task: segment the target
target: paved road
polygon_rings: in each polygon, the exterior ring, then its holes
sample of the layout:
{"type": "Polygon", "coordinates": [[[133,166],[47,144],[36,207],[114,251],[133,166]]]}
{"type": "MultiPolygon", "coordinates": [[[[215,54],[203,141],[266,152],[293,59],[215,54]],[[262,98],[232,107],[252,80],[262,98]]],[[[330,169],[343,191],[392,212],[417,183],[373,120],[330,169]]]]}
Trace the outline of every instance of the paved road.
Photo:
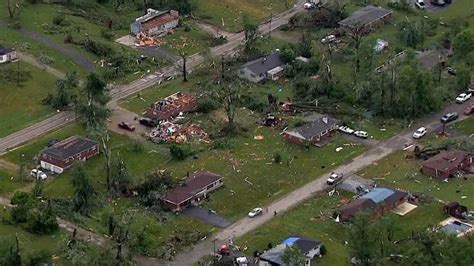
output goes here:
{"type": "MultiPolygon", "coordinates": [[[[0,155],[18,146],[47,133],[59,129],[72,121],[76,118],[72,112],[61,112],[41,122],[5,137],[0,139],[0,155]]],[[[160,70],[135,81],[127,85],[123,85],[113,86],[110,92],[112,99],[112,103],[118,100],[134,94],[151,86],[162,83],[163,76],[174,76],[178,74],[177,67],[171,66],[160,70]]],[[[215,57],[238,49],[244,39],[244,33],[240,32],[228,37],[228,43],[211,48],[211,52],[215,57]]],[[[300,3],[296,7],[272,19],[271,28],[269,23],[262,24],[259,28],[262,34],[266,34],[270,30],[274,30],[287,23],[290,17],[302,10],[300,3]]],[[[187,61],[187,66],[188,70],[192,70],[196,66],[202,63],[204,59],[201,55],[196,54],[189,57],[187,61]]],[[[181,60],[178,60],[177,65],[183,64],[181,60]]],[[[302,3],[305,0],[298,0],[302,3]]],[[[0,20],[0,26],[3,24],[0,20]]]]}
{"type": "MultiPolygon", "coordinates": [[[[72,61],[80,66],[88,72],[92,72],[94,68],[93,62],[83,55],[76,50],[72,48],[60,44],[54,41],[43,35],[33,32],[27,30],[23,28],[14,29],[17,33],[30,38],[56,50],[63,55],[64,55],[71,59],[72,61]]],[[[0,27],[8,27],[8,23],[4,21],[0,20],[0,27]]]]}
{"type": "MultiPolygon", "coordinates": [[[[256,218],[244,218],[204,241],[178,254],[172,262],[163,262],[163,264],[172,265],[190,265],[196,262],[205,255],[210,254],[214,246],[213,240],[216,239],[216,246],[228,243],[229,239],[239,237],[255,229],[274,218],[274,211],[280,214],[298,205],[312,197],[316,193],[320,192],[328,188],[326,181],[329,173],[315,178],[315,180],[305,185],[268,205],[263,207],[264,210],[269,209],[267,212],[256,218]]],[[[461,105],[453,104],[446,108],[441,112],[434,114],[428,116],[417,123],[409,130],[403,132],[384,142],[382,142],[355,158],[351,161],[332,171],[343,173],[348,176],[355,173],[394,152],[403,148],[404,144],[413,142],[412,134],[414,129],[423,126],[427,128],[428,134],[432,134],[438,131],[440,124],[439,119],[444,113],[455,111],[461,114],[464,108],[474,100],[461,105]]],[[[462,115],[459,120],[468,118],[462,115]]]]}

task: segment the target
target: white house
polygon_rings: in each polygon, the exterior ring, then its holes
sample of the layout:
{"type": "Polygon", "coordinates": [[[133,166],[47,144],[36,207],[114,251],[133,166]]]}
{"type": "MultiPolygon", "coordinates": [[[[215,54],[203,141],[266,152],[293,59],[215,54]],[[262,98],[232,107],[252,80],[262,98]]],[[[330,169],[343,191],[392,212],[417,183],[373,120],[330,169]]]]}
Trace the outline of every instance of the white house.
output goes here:
{"type": "Polygon", "coordinates": [[[284,72],[285,64],[278,52],[271,55],[257,59],[247,63],[240,68],[238,72],[238,76],[243,79],[246,79],[250,81],[255,83],[260,82],[266,80],[277,80],[284,72]]]}
{"type": "Polygon", "coordinates": [[[159,11],[149,8],[144,16],[135,19],[135,20],[130,26],[132,34],[136,35],[140,34],[144,34],[148,36],[152,36],[161,34],[170,30],[177,27],[179,22],[179,12],[174,10],[163,11],[159,11]]]}
{"type": "Polygon", "coordinates": [[[0,47],[0,64],[2,63],[6,63],[15,60],[17,57],[16,51],[12,49],[6,48],[4,48],[0,47]]]}
{"type": "Polygon", "coordinates": [[[313,259],[322,255],[322,242],[318,240],[314,240],[302,237],[290,237],[281,243],[283,244],[278,245],[271,249],[263,253],[260,257],[258,266],[289,266],[283,260],[283,256],[285,251],[288,247],[295,246],[303,253],[301,255],[305,257],[305,262],[304,266],[310,266],[313,259]]]}

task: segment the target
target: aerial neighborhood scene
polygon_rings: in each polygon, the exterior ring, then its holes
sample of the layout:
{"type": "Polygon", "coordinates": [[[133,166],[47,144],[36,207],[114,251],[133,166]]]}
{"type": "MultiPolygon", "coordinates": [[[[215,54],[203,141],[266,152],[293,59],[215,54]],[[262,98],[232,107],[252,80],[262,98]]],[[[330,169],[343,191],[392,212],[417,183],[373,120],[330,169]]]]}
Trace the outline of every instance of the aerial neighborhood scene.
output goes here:
{"type": "Polygon", "coordinates": [[[0,0],[0,265],[178,265],[294,266],[323,265],[474,265],[474,0],[0,0]]]}

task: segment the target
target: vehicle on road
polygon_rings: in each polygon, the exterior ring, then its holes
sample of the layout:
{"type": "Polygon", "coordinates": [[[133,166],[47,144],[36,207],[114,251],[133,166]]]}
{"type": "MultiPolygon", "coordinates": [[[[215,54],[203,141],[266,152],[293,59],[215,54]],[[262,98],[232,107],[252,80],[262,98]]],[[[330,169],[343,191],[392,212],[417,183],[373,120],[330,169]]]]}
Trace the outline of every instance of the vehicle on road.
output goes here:
{"type": "Polygon", "coordinates": [[[119,128],[133,132],[134,130],[135,132],[135,126],[132,125],[124,121],[123,121],[119,123],[118,126],[119,128]]]}
{"type": "Polygon", "coordinates": [[[471,105],[467,107],[464,109],[464,113],[465,115],[469,115],[474,114],[474,104],[471,104],[471,105]]]}
{"type": "Polygon", "coordinates": [[[444,123],[448,123],[453,121],[457,119],[459,116],[457,112],[451,112],[446,114],[441,117],[441,122],[444,123]]]}
{"type": "Polygon", "coordinates": [[[248,217],[253,218],[262,214],[263,213],[263,209],[259,207],[253,209],[248,213],[248,217]]]}
{"type": "Polygon", "coordinates": [[[304,3],[303,8],[306,9],[311,9],[315,7],[313,3],[304,3]]]}
{"type": "Polygon", "coordinates": [[[420,128],[416,130],[413,134],[413,138],[418,139],[424,136],[425,134],[426,136],[427,131],[425,127],[420,127],[420,128]]]}
{"type": "Polygon", "coordinates": [[[415,0],[415,6],[420,9],[423,10],[426,8],[426,4],[425,4],[424,0],[415,0]]]}
{"type": "Polygon", "coordinates": [[[365,131],[356,131],[355,130],[354,135],[357,137],[365,139],[368,138],[368,133],[365,131]]]}
{"type": "Polygon", "coordinates": [[[430,0],[431,4],[439,6],[443,6],[447,3],[443,0],[430,0]]]}
{"type": "Polygon", "coordinates": [[[339,129],[338,130],[344,133],[349,134],[353,134],[354,132],[354,130],[346,126],[341,126],[337,128],[339,129]]]}
{"type": "Polygon", "coordinates": [[[329,35],[323,38],[321,41],[322,44],[331,43],[335,41],[336,41],[336,37],[335,36],[331,34],[332,35],[329,35]]]}
{"type": "Polygon", "coordinates": [[[456,69],[455,69],[452,67],[447,67],[447,72],[452,75],[455,76],[457,75],[457,73],[456,69]]]}
{"type": "Polygon", "coordinates": [[[36,179],[37,180],[43,180],[47,179],[47,175],[43,172],[40,170],[36,169],[32,169],[30,175],[36,179]]]}
{"type": "Polygon", "coordinates": [[[456,103],[462,104],[463,103],[467,101],[471,98],[472,94],[472,93],[467,92],[469,93],[462,93],[455,99],[456,103]]]}
{"type": "Polygon", "coordinates": [[[140,124],[146,127],[153,128],[157,126],[157,123],[153,120],[149,118],[140,118],[139,120],[139,124],[140,124]]]}
{"type": "Polygon", "coordinates": [[[338,183],[342,180],[343,174],[338,174],[333,172],[329,177],[326,182],[329,185],[333,185],[338,183]]]}

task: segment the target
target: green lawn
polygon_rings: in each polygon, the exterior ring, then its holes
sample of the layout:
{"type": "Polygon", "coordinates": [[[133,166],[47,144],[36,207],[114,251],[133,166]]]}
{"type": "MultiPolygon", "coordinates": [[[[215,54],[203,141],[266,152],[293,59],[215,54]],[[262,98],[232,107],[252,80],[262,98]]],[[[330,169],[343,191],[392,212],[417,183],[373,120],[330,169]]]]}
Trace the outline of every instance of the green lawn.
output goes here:
{"type": "MultiPolygon", "coordinates": [[[[270,18],[272,14],[278,14],[286,10],[285,1],[281,0],[238,0],[240,1],[232,0],[209,0],[203,1],[197,0],[193,0],[197,7],[194,13],[194,15],[227,31],[236,32],[242,29],[242,17],[245,15],[254,21],[259,23],[270,18]]],[[[293,7],[293,1],[290,0],[288,6],[293,7]]]]}
{"type": "Polygon", "coordinates": [[[474,134],[474,117],[471,117],[459,122],[456,122],[453,126],[454,129],[463,133],[469,136],[473,134],[474,134]]]}
{"type": "Polygon", "coordinates": [[[193,23],[187,21],[187,26],[190,30],[186,32],[185,28],[180,28],[165,37],[164,38],[164,47],[178,55],[183,52],[188,55],[191,55],[202,51],[211,46],[211,36],[207,33],[202,31],[193,23]]]}
{"type": "Polygon", "coordinates": [[[382,121],[366,120],[356,121],[352,121],[347,125],[355,130],[363,130],[369,133],[370,136],[377,140],[382,141],[389,139],[394,136],[403,129],[401,121],[391,120],[382,121]]]}
{"type": "Polygon", "coordinates": [[[453,178],[449,179],[449,182],[443,182],[442,180],[434,179],[424,175],[419,171],[422,161],[414,159],[405,159],[405,156],[408,152],[399,151],[390,155],[359,172],[360,176],[373,179],[379,184],[403,189],[415,193],[424,193],[446,202],[456,201],[470,208],[474,208],[474,197],[471,196],[474,189],[474,183],[472,178],[465,179],[453,178]],[[467,196],[464,200],[461,196],[467,196]]]}
{"type": "MultiPolygon", "coordinates": [[[[16,82],[12,83],[0,82],[0,138],[19,130],[44,118],[53,112],[48,106],[44,106],[41,102],[43,98],[45,98],[48,93],[52,93],[55,89],[55,84],[56,78],[43,70],[39,69],[28,64],[20,61],[20,68],[31,73],[31,78],[18,86],[16,82]]],[[[17,67],[17,63],[13,64],[0,66],[0,71],[9,67],[17,67]]]]}
{"type": "MultiPolygon", "coordinates": [[[[335,223],[330,217],[337,208],[341,206],[341,200],[351,197],[352,195],[343,192],[340,196],[329,197],[325,194],[321,194],[293,209],[280,215],[276,218],[260,227],[248,233],[236,241],[240,247],[247,247],[247,254],[251,255],[257,250],[262,251],[267,248],[269,241],[274,245],[278,244],[290,236],[304,236],[322,241],[326,248],[327,252],[323,257],[315,260],[318,265],[348,265],[349,251],[344,244],[347,239],[347,226],[335,223]]],[[[422,230],[426,228],[437,224],[445,218],[440,204],[423,204],[410,213],[403,217],[393,214],[386,215],[381,219],[386,219],[392,221],[395,227],[394,234],[394,239],[402,239],[411,235],[411,230],[422,230]]]]}
{"type": "Polygon", "coordinates": [[[13,192],[22,187],[25,184],[21,184],[16,178],[12,179],[12,177],[16,177],[17,173],[11,173],[5,170],[0,168],[0,196],[8,197],[12,197],[13,192]]]}

